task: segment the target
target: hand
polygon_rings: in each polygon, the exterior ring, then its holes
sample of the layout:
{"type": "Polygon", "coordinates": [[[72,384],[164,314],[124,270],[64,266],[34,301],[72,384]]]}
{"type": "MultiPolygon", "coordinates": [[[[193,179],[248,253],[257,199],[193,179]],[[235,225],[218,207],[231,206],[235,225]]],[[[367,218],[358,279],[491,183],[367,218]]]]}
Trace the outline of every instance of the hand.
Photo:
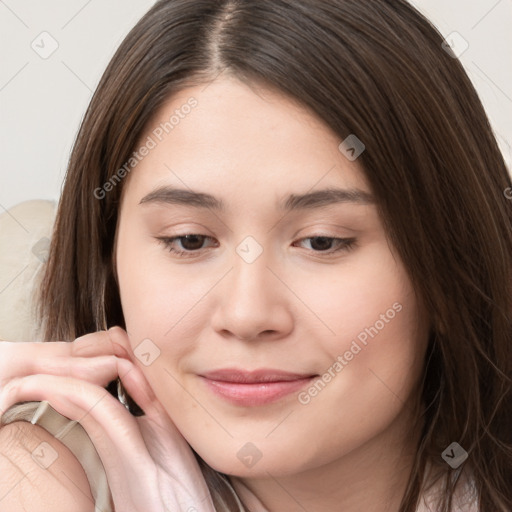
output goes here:
{"type": "Polygon", "coordinates": [[[119,326],[108,330],[83,336],[72,342],[23,343],[15,342],[0,342],[0,414],[16,403],[24,401],[47,400],[54,409],[70,419],[80,422],[90,437],[104,465],[116,512],[214,512],[211,497],[193,452],[157,399],[141,371],[130,359],[132,353],[128,336],[119,326]],[[103,387],[119,376],[126,390],[144,411],[145,416],[135,417],[103,387]]]}

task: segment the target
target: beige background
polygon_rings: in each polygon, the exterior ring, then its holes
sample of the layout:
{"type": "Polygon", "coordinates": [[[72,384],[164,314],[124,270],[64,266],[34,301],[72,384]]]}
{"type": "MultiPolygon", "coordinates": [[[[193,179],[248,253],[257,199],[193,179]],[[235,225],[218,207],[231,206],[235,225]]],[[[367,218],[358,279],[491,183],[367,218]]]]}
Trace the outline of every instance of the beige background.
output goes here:
{"type": "MultiPolygon", "coordinates": [[[[153,0],[0,0],[0,133],[1,155],[0,178],[0,212],[22,201],[30,199],[58,199],[68,157],[79,123],[98,80],[118,44],[145,11],[153,4],[153,0]],[[52,44],[58,44],[57,49],[46,59],[41,58],[30,44],[42,46],[40,33],[49,32],[44,47],[49,50],[52,44]]],[[[460,57],[484,102],[507,162],[512,166],[512,60],[509,55],[512,48],[512,0],[413,0],[413,4],[428,16],[446,37],[455,30],[469,43],[469,47],[460,57]]]]}

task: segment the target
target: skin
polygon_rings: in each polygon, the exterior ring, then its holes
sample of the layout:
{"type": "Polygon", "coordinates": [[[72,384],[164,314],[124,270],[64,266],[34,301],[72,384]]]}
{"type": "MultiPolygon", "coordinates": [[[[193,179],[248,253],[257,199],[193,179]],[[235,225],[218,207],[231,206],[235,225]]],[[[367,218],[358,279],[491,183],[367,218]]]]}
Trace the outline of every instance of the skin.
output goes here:
{"type": "Polygon", "coordinates": [[[199,102],[137,165],[124,182],[116,240],[116,265],[123,311],[132,349],[149,338],[151,365],[135,360],[162,405],[193,449],[214,469],[230,475],[236,489],[256,511],[397,510],[413,460],[419,430],[412,423],[417,416],[418,382],[422,374],[427,338],[427,323],[403,265],[388,241],[376,204],[349,202],[285,213],[276,206],[291,194],[300,194],[330,187],[371,192],[358,161],[350,162],[338,149],[341,140],[313,114],[280,93],[264,88],[249,87],[225,75],[207,86],[190,87],[173,96],[155,115],[141,139],[141,143],[192,96],[199,102]],[[396,303],[402,308],[307,404],[299,403],[297,391],[270,405],[237,406],[212,393],[198,374],[227,367],[241,369],[272,368],[291,372],[324,375],[364,329],[374,325],[396,303]],[[140,202],[146,195],[161,185],[210,193],[225,202],[225,212],[162,202],[140,202]],[[254,238],[263,252],[250,264],[235,251],[248,235],[254,238]],[[323,251],[314,237],[355,238],[353,248],[335,252],[335,241],[323,251]],[[262,455],[252,468],[243,464],[236,453],[250,441],[262,455]],[[190,253],[185,258],[170,251],[158,237],[178,237],[188,234],[206,235],[195,244],[176,238],[170,247],[190,253]]]}
{"type": "Polygon", "coordinates": [[[15,422],[0,429],[0,473],[2,477],[0,484],[0,512],[11,512],[20,509],[36,512],[50,510],[56,512],[72,510],[78,512],[94,512],[93,500],[86,475],[79,462],[67,447],[41,427],[25,422],[15,422]],[[53,464],[45,469],[35,462],[32,454],[42,443],[49,444],[58,456],[53,464]]]}
{"type": "MultiPolygon", "coordinates": [[[[194,455],[155,395],[141,371],[131,362],[137,359],[131,350],[129,338],[124,330],[116,326],[108,330],[88,334],[69,342],[0,342],[0,416],[13,405],[28,401],[48,401],[63,417],[79,422],[72,428],[83,428],[93,444],[104,467],[115,512],[214,512],[208,489],[194,455]],[[104,387],[119,375],[124,386],[146,413],[136,418],[115,398],[104,387]]],[[[88,480],[79,462],[63,443],[37,425],[33,425],[27,421],[14,421],[0,428],[0,512],[29,512],[70,510],[91,512],[95,509],[88,480]],[[50,465],[41,466],[40,461],[45,461],[50,465]],[[52,448],[39,446],[43,442],[52,448]]]]}

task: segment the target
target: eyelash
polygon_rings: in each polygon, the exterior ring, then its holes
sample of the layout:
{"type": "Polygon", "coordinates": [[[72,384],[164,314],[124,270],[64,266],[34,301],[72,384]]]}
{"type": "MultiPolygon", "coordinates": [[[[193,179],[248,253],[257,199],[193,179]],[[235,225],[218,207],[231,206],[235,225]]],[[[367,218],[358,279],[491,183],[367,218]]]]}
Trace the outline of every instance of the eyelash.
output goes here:
{"type": "MultiPolygon", "coordinates": [[[[202,235],[193,233],[172,237],[156,237],[156,239],[164,245],[170,253],[174,253],[177,257],[186,258],[194,257],[199,253],[205,249],[193,250],[175,250],[172,246],[175,240],[183,239],[188,236],[201,237],[211,240],[213,238],[206,235],[202,235]]],[[[326,251],[312,251],[324,257],[332,256],[343,251],[348,252],[354,248],[356,243],[356,238],[339,238],[320,235],[314,235],[312,236],[299,239],[299,241],[310,240],[317,238],[323,238],[329,240],[338,241],[338,248],[326,251]]]]}

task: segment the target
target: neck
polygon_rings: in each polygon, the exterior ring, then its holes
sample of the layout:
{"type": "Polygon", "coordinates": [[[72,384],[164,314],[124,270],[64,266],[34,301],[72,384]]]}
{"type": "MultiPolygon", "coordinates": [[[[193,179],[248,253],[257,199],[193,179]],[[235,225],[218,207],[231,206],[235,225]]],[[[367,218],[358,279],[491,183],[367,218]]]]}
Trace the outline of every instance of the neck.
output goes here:
{"type": "Polygon", "coordinates": [[[404,494],[413,465],[419,440],[421,424],[415,430],[411,428],[414,415],[409,407],[404,407],[400,414],[388,428],[361,446],[340,458],[325,465],[296,474],[278,477],[246,478],[241,479],[232,477],[232,484],[239,496],[252,512],[305,512],[324,512],[328,510],[337,510],[345,512],[358,512],[362,510],[369,510],[377,512],[396,512],[404,494]]]}

